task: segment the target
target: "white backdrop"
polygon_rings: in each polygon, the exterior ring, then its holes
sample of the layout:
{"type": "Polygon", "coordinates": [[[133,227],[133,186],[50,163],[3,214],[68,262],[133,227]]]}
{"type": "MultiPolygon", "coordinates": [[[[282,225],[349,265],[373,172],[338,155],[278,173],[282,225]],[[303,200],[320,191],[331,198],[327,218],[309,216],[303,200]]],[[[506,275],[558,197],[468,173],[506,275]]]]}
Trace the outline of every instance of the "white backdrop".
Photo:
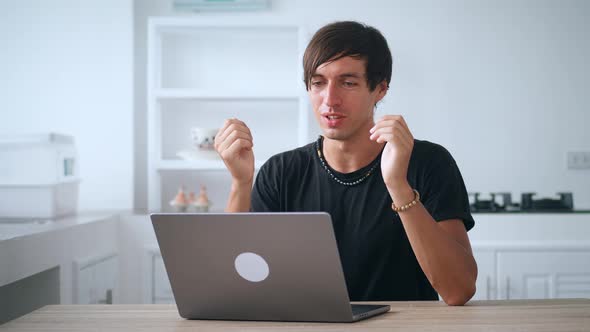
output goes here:
{"type": "Polygon", "coordinates": [[[588,36],[590,29],[590,1],[521,0],[517,1],[482,0],[478,1],[434,0],[408,1],[375,0],[369,1],[324,0],[274,1],[269,12],[224,14],[211,13],[191,14],[173,12],[171,1],[135,1],[135,39],[136,55],[135,90],[136,168],[135,201],[137,207],[145,207],[146,173],[145,57],[147,16],[176,15],[218,15],[222,20],[232,15],[256,17],[277,15],[284,22],[301,24],[312,33],[324,24],[337,20],[353,19],[375,26],[386,36],[394,57],[393,77],[390,92],[379,108],[379,113],[403,114],[416,138],[434,141],[447,147],[455,157],[463,174],[469,191],[509,191],[518,195],[524,191],[533,191],[547,198],[559,191],[573,191],[576,208],[590,208],[590,170],[566,170],[566,151],[590,148],[590,131],[586,128],[590,122],[590,95],[587,91],[590,83],[590,42],[588,36]]]}
{"type": "Polygon", "coordinates": [[[73,0],[21,0],[0,2],[0,134],[16,134],[56,132],[74,135],[78,151],[81,180],[79,206],[81,210],[114,209],[131,209],[133,205],[133,69],[132,0],[81,1],[73,0]]]}
{"type": "Polygon", "coordinates": [[[590,121],[589,101],[590,49],[587,33],[590,29],[590,3],[586,1],[433,1],[287,1],[275,0],[270,11],[261,13],[197,14],[174,13],[170,0],[115,1],[24,1],[2,3],[0,14],[0,101],[0,133],[57,131],[75,135],[79,151],[82,181],[80,199],[80,209],[146,208],[146,127],[145,86],[147,16],[186,15],[251,16],[277,16],[286,22],[301,24],[311,32],[331,21],[349,19],[363,21],[380,29],[388,40],[394,56],[393,86],[378,112],[404,115],[416,137],[441,143],[449,149],[458,161],[469,191],[510,191],[517,194],[523,191],[535,191],[546,197],[558,191],[573,191],[577,208],[590,208],[590,170],[566,170],[565,155],[568,150],[590,150],[590,132],[585,127],[590,121]]]}

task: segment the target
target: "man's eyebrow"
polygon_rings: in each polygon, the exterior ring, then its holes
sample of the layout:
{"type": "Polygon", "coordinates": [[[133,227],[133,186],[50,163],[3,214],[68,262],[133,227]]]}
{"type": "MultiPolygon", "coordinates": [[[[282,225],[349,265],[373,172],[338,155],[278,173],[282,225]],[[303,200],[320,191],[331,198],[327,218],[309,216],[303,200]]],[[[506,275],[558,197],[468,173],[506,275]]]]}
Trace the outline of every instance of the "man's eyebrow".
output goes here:
{"type": "Polygon", "coordinates": [[[360,73],[352,72],[348,73],[344,73],[338,76],[344,78],[346,77],[359,78],[365,77],[364,76],[364,74],[360,73]]]}

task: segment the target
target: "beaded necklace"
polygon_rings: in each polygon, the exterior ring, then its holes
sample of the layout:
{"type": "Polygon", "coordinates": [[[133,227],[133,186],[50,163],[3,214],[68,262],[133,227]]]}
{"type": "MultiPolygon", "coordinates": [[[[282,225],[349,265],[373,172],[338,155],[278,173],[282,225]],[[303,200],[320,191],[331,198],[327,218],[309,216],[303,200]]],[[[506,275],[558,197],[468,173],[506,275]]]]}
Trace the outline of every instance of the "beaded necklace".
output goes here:
{"type": "Polygon", "coordinates": [[[315,147],[317,152],[318,157],[323,167],[332,179],[338,183],[342,185],[349,186],[354,186],[359,184],[366,180],[375,170],[379,166],[380,162],[380,158],[377,159],[368,171],[368,172],[363,175],[357,179],[350,182],[346,182],[338,178],[330,169],[324,159],[322,151],[323,145],[323,136],[320,135],[318,139],[315,143],[315,147]]]}

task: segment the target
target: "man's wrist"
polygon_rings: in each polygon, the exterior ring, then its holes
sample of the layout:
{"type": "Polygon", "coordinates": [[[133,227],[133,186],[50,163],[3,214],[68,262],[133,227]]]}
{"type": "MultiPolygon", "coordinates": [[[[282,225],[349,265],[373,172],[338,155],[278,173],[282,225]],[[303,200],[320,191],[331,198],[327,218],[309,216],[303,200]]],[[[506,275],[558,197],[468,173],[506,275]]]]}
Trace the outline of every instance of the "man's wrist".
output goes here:
{"type": "Polygon", "coordinates": [[[225,211],[230,213],[239,212],[246,212],[250,211],[252,184],[252,182],[245,181],[245,182],[236,181],[232,180],[228,203],[225,211]]]}
{"type": "Polygon", "coordinates": [[[396,206],[400,206],[406,204],[410,202],[414,199],[415,194],[412,188],[407,181],[402,181],[404,182],[400,182],[386,186],[391,197],[393,202],[396,206]]]}
{"type": "Polygon", "coordinates": [[[252,189],[253,181],[240,181],[232,180],[231,189],[231,191],[237,192],[246,190],[250,191],[252,189]]]}

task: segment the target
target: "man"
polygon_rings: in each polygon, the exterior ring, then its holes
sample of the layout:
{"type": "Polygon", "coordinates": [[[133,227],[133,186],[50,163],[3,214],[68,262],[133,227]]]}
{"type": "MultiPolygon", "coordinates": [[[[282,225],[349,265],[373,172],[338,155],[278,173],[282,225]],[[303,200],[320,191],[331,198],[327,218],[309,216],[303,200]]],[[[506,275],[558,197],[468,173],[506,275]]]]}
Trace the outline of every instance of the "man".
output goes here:
{"type": "Polygon", "coordinates": [[[327,211],[332,217],[338,247],[351,300],[437,300],[439,295],[448,305],[463,305],[474,295],[477,270],[466,231],[474,225],[463,180],[453,158],[442,146],[425,141],[415,140],[401,115],[387,115],[375,122],[373,117],[376,104],[386,95],[391,77],[392,59],[386,40],[377,29],[355,22],[336,22],[320,29],[313,37],[303,55],[304,79],[314,113],[323,133],[316,142],[271,157],[261,168],[254,184],[254,161],[252,135],[246,124],[237,119],[227,120],[216,136],[215,147],[232,175],[232,184],[227,208],[227,212],[270,211],[327,211]]]}

